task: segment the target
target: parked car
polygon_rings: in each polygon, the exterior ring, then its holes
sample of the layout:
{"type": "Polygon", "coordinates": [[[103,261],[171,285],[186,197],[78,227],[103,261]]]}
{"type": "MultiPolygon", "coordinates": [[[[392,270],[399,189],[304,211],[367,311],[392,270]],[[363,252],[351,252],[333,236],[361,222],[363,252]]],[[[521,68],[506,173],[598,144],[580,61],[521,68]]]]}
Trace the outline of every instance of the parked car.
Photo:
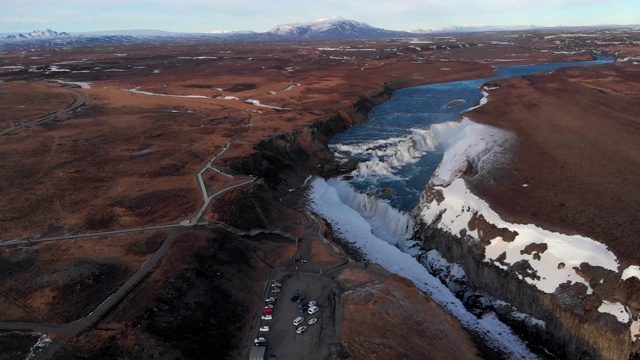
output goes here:
{"type": "Polygon", "coordinates": [[[303,302],[305,298],[304,296],[300,296],[297,300],[297,302],[301,303],[303,302]]]}
{"type": "Polygon", "coordinates": [[[276,302],[276,297],[270,297],[265,300],[267,302],[276,302]]]}
{"type": "Polygon", "coordinates": [[[302,313],[306,312],[307,310],[308,312],[309,307],[307,306],[300,306],[299,311],[302,313]]]}
{"type": "Polygon", "coordinates": [[[315,314],[319,309],[319,307],[317,306],[311,306],[310,308],[309,306],[308,313],[311,314],[315,314]]]}
{"type": "Polygon", "coordinates": [[[286,279],[290,279],[292,276],[290,273],[286,273],[285,276],[286,279]]]}
{"type": "Polygon", "coordinates": [[[295,296],[294,294],[290,300],[292,302],[296,302],[298,300],[299,296],[299,294],[295,294],[295,296]]]}
{"type": "Polygon", "coordinates": [[[282,281],[280,280],[273,280],[271,284],[272,284],[272,286],[276,285],[280,286],[282,285],[282,281]]]}
{"type": "Polygon", "coordinates": [[[308,324],[311,325],[316,324],[318,320],[317,318],[311,318],[310,320],[309,318],[308,324]]]}
{"type": "Polygon", "coordinates": [[[273,288],[272,288],[270,292],[273,293],[280,293],[281,291],[281,289],[277,287],[273,288]]]}
{"type": "Polygon", "coordinates": [[[268,332],[269,330],[270,329],[268,325],[264,325],[260,327],[259,330],[261,332],[268,332]]]}
{"type": "Polygon", "coordinates": [[[259,337],[254,340],[254,345],[257,346],[266,346],[267,342],[267,339],[264,337],[259,337]]]}
{"type": "Polygon", "coordinates": [[[304,317],[298,317],[293,320],[293,325],[296,326],[300,325],[305,320],[304,317]]]}
{"type": "Polygon", "coordinates": [[[273,316],[270,314],[265,314],[263,315],[262,315],[261,319],[264,320],[272,320],[273,316]]]}
{"type": "Polygon", "coordinates": [[[299,334],[300,334],[306,331],[307,329],[307,327],[305,326],[301,326],[297,328],[296,332],[299,334]]]}
{"type": "Polygon", "coordinates": [[[267,304],[265,307],[265,309],[273,309],[274,307],[274,305],[272,304],[267,304]]]}
{"type": "Polygon", "coordinates": [[[317,303],[317,301],[313,300],[311,301],[309,301],[308,305],[311,306],[315,306],[317,303]]]}
{"type": "Polygon", "coordinates": [[[273,312],[273,308],[266,308],[263,310],[263,314],[272,314],[273,312]]]}

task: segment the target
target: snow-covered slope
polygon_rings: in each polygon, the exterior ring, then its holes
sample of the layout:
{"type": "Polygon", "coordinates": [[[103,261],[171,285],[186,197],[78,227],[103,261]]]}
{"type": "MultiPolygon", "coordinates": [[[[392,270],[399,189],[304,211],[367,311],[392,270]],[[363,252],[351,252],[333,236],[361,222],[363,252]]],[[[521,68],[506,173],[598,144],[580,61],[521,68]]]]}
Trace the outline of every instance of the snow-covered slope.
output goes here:
{"type": "Polygon", "coordinates": [[[65,32],[57,33],[59,32],[46,28],[48,29],[43,29],[34,31],[26,35],[27,37],[32,38],[45,38],[61,36],[69,36],[69,34],[65,32]]]}
{"type": "Polygon", "coordinates": [[[328,19],[323,19],[312,22],[278,25],[267,33],[289,38],[302,39],[333,39],[356,38],[369,38],[404,35],[409,34],[404,32],[394,31],[373,27],[365,23],[344,19],[340,17],[335,17],[328,19]]]}
{"type": "Polygon", "coordinates": [[[45,39],[61,37],[69,37],[70,35],[64,31],[59,33],[56,31],[46,28],[47,29],[35,30],[26,34],[18,33],[20,34],[9,34],[1,38],[11,40],[14,39],[45,39]]]}
{"type": "MultiPolygon", "coordinates": [[[[419,222],[432,229],[437,228],[470,244],[483,255],[478,258],[490,268],[497,268],[544,293],[552,295],[560,293],[562,288],[571,284],[581,284],[587,295],[595,294],[593,298],[600,302],[597,311],[603,314],[610,314],[627,328],[634,342],[640,334],[640,320],[636,317],[638,312],[621,298],[603,292],[602,287],[617,286],[626,279],[640,276],[637,265],[624,267],[612,252],[601,242],[579,235],[568,235],[549,231],[532,224],[518,224],[505,221],[484,201],[472,193],[463,178],[470,164],[479,173],[483,173],[510,150],[502,146],[512,134],[505,131],[465,119],[459,128],[463,136],[457,136],[460,140],[448,148],[440,165],[433,175],[414,212],[419,222]],[[584,269],[597,268],[611,276],[594,281],[584,269]]],[[[490,294],[499,298],[506,294],[490,294]]],[[[525,313],[531,309],[522,309],[525,313]]]]}

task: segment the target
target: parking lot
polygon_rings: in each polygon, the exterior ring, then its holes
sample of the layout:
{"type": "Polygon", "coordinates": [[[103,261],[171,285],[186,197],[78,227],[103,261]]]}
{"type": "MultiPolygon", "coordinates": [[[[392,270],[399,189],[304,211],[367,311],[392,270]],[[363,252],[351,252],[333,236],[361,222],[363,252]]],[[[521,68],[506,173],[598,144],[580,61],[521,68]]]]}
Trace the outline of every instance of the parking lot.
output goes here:
{"type": "MultiPolygon", "coordinates": [[[[282,282],[281,293],[271,293],[271,282],[269,282],[264,295],[264,300],[272,296],[276,297],[271,320],[260,320],[255,327],[255,337],[263,336],[267,339],[266,358],[283,359],[323,359],[328,357],[331,353],[330,345],[337,340],[337,300],[340,296],[332,280],[313,273],[293,271],[291,279],[284,279],[284,272],[282,272],[282,282]],[[304,297],[303,303],[315,300],[319,309],[315,314],[309,315],[306,311],[302,313],[299,308],[302,303],[289,301],[297,293],[304,297]],[[307,326],[307,331],[298,335],[292,321],[299,316],[306,318],[300,325],[307,326]],[[264,325],[269,325],[269,331],[259,333],[258,329],[264,325]],[[319,320],[313,325],[308,325],[308,320],[315,317],[319,320]]],[[[279,276],[271,280],[281,279],[279,276]]]]}

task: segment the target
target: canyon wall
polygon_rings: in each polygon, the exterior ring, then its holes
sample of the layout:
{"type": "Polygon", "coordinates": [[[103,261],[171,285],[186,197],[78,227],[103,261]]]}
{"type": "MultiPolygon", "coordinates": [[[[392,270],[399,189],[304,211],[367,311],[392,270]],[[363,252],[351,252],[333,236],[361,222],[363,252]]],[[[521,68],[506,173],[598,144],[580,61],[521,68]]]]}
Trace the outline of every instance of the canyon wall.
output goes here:
{"type": "Polygon", "coordinates": [[[265,139],[254,146],[254,152],[249,156],[224,164],[238,173],[255,175],[265,179],[266,185],[272,189],[283,190],[299,186],[313,170],[322,175],[327,175],[341,172],[341,167],[344,163],[333,161],[333,154],[328,147],[328,143],[333,136],[367,120],[368,113],[374,107],[383,103],[389,99],[395,89],[395,84],[389,82],[379,91],[366,98],[360,98],[348,111],[338,111],[335,116],[316,120],[310,127],[306,127],[299,130],[278,135],[265,139]]]}
{"type": "MultiPolygon", "coordinates": [[[[623,280],[621,273],[583,262],[576,266],[567,261],[567,270],[574,272],[585,282],[560,280],[554,291],[541,291],[537,282],[550,274],[530,266],[537,261],[544,261],[546,246],[543,242],[528,244],[519,254],[532,255],[529,259],[514,260],[506,256],[507,250],[492,259],[489,249],[497,244],[507,247],[512,246],[519,235],[518,231],[488,222],[473,202],[463,202],[455,215],[456,206],[448,207],[446,202],[457,202],[461,200],[452,196],[449,200],[442,187],[430,183],[421,196],[421,201],[413,214],[416,222],[416,234],[425,250],[436,249],[447,261],[459,264],[464,269],[468,285],[474,288],[476,294],[488,295],[494,305],[504,301],[514,309],[531,317],[511,316],[507,313],[496,311],[504,322],[510,325],[533,345],[543,348],[559,359],[635,359],[638,355],[640,341],[632,341],[638,334],[638,298],[640,281],[632,276],[623,280]],[[611,304],[617,304],[619,312],[622,306],[627,314],[610,314],[605,309],[611,304]],[[463,229],[452,226],[453,219],[465,221],[463,229]],[[534,323],[526,320],[534,318],[534,323]]],[[[560,262],[557,271],[564,270],[565,264],[560,262]]],[[[489,304],[485,310],[493,310],[493,305],[489,304]]]]}

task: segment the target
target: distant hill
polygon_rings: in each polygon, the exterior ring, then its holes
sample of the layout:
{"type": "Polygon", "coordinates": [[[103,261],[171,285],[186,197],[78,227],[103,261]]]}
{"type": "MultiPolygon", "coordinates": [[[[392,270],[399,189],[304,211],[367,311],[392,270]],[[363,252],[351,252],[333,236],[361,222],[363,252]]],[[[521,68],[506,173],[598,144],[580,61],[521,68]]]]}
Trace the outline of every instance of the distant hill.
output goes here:
{"type": "Polygon", "coordinates": [[[509,26],[455,26],[433,29],[417,29],[410,32],[388,30],[371,26],[365,23],[338,17],[323,19],[311,22],[279,25],[266,32],[238,31],[215,31],[203,33],[191,33],[171,32],[156,30],[118,30],[77,33],[58,32],[50,29],[35,30],[30,33],[24,33],[0,34],[0,49],[7,50],[21,50],[62,46],[162,42],[190,40],[251,41],[297,41],[364,39],[410,37],[422,36],[436,34],[452,34],[472,32],[481,32],[531,30],[602,28],[623,28],[619,25],[580,27],[563,27],[509,26]]]}
{"type": "Polygon", "coordinates": [[[426,34],[439,33],[457,33],[480,32],[508,31],[514,31],[534,29],[539,28],[534,25],[518,25],[506,26],[484,25],[477,25],[469,26],[465,25],[463,26],[454,25],[450,26],[438,28],[420,29],[411,30],[412,33],[426,34]]]}
{"type": "Polygon", "coordinates": [[[403,36],[412,35],[408,32],[387,30],[371,26],[365,23],[344,19],[340,17],[334,17],[329,19],[323,19],[312,22],[279,25],[268,31],[268,33],[289,39],[311,39],[316,40],[347,39],[377,38],[403,36]]]}

